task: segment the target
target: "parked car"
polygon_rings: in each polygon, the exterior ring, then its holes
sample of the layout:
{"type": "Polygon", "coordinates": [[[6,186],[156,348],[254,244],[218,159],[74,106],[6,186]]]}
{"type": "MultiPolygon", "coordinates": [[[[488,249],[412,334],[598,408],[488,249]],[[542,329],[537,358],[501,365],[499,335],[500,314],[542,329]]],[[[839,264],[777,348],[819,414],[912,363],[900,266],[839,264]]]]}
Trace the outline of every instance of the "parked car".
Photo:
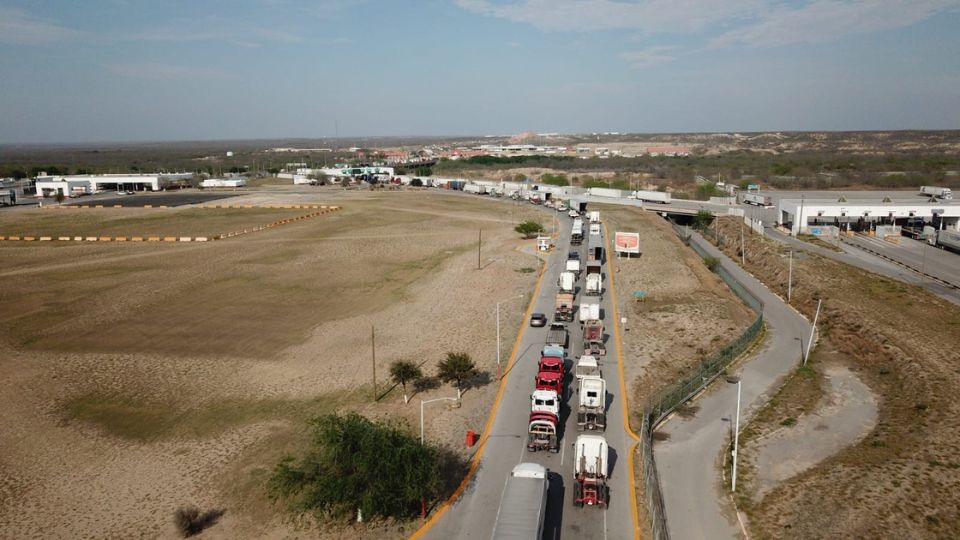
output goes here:
{"type": "Polygon", "coordinates": [[[541,313],[532,313],[530,321],[530,326],[535,327],[542,327],[546,326],[547,322],[547,318],[545,314],[541,313]]]}

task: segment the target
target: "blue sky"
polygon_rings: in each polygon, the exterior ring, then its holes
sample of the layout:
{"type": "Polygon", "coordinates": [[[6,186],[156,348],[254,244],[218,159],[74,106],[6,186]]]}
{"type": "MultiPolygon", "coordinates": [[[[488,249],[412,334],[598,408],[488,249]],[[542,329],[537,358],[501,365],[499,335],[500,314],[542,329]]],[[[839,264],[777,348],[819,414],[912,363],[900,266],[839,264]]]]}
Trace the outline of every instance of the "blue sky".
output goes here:
{"type": "Polygon", "coordinates": [[[0,143],[130,141],[340,136],[509,134],[527,130],[546,132],[675,132],[706,131],[960,129],[960,0],[355,0],[33,1],[0,1],[0,143]]]}

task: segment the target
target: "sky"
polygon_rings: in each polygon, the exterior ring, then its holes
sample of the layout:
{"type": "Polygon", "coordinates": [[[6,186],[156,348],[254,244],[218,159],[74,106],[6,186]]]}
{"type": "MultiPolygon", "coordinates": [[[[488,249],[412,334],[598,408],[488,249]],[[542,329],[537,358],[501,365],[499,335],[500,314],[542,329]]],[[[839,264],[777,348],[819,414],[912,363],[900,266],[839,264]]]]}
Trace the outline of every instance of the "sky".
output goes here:
{"type": "Polygon", "coordinates": [[[0,0],[0,143],[59,143],[400,135],[503,135],[525,131],[575,133],[612,131],[648,133],[843,130],[960,129],[960,0],[84,0],[0,0]]]}

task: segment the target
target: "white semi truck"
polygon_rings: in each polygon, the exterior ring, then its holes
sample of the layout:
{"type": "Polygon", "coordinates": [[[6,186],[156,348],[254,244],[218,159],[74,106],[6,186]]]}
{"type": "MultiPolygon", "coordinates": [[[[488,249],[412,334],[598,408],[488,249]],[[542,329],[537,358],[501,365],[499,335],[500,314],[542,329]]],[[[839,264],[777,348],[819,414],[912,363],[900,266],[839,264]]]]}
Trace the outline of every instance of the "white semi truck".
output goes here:
{"type": "Polygon", "coordinates": [[[769,196],[761,195],[758,193],[747,193],[743,195],[742,203],[749,204],[759,206],[768,206],[772,205],[772,198],[769,196]]]}
{"type": "Polygon", "coordinates": [[[960,232],[948,230],[937,231],[936,242],[938,246],[955,252],[960,253],[960,232]]]}
{"type": "Polygon", "coordinates": [[[606,389],[605,382],[600,376],[590,376],[579,377],[578,385],[579,404],[577,414],[577,422],[578,430],[604,431],[606,423],[606,389]]]}
{"type": "Polygon", "coordinates": [[[602,274],[591,273],[593,274],[587,274],[586,281],[585,295],[590,296],[601,296],[603,287],[602,282],[602,274]]]}
{"type": "Polygon", "coordinates": [[[923,195],[934,197],[941,199],[948,200],[952,200],[952,192],[950,188],[931,186],[922,186],[920,190],[923,195]]]}
{"type": "Polygon", "coordinates": [[[585,505],[607,507],[609,499],[609,489],[607,485],[609,458],[609,448],[603,436],[591,434],[578,435],[575,446],[574,471],[575,475],[574,490],[574,505],[581,507],[585,505]]]}
{"type": "Polygon", "coordinates": [[[541,540],[548,498],[549,470],[541,465],[533,463],[521,463],[514,467],[505,485],[493,530],[492,540],[541,540]]]}
{"type": "Polygon", "coordinates": [[[578,317],[581,324],[589,320],[600,320],[600,305],[596,303],[581,303],[579,307],[578,317]]]}
{"type": "Polygon", "coordinates": [[[559,290],[564,293],[575,294],[576,273],[565,271],[560,274],[558,281],[559,290]]]}

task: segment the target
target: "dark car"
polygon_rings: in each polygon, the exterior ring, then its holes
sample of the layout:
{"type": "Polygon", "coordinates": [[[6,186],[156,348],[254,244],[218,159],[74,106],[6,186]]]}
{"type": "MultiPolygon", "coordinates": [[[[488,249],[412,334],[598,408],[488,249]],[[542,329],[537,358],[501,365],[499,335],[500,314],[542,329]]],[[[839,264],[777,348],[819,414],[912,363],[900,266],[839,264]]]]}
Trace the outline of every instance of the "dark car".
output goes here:
{"type": "Polygon", "coordinates": [[[547,318],[545,314],[541,313],[532,313],[530,321],[530,326],[535,327],[542,327],[546,326],[547,322],[547,318]]]}
{"type": "Polygon", "coordinates": [[[568,260],[578,260],[580,259],[580,255],[578,251],[570,251],[568,254],[568,260]]]}

